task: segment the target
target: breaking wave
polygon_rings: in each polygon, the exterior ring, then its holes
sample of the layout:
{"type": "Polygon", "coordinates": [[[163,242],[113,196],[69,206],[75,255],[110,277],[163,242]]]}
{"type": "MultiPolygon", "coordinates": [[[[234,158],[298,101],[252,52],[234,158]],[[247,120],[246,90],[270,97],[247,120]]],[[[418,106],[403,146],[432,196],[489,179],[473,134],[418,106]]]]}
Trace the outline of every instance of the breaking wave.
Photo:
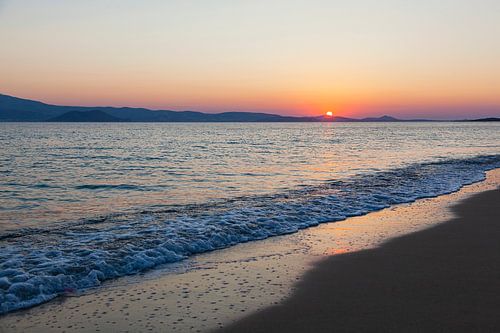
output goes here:
{"type": "Polygon", "coordinates": [[[485,179],[485,171],[500,167],[500,154],[472,158],[417,164],[408,167],[353,177],[349,179],[330,181],[318,186],[311,186],[267,196],[237,198],[218,203],[183,206],[175,206],[168,210],[152,212],[146,211],[134,214],[116,214],[94,219],[61,223],[43,228],[28,228],[0,234],[0,314],[45,302],[69,290],[80,290],[97,286],[103,281],[148,270],[163,264],[179,261],[194,254],[228,247],[236,244],[294,232],[320,223],[338,221],[350,216],[361,215],[397,204],[454,192],[463,186],[485,179]]]}

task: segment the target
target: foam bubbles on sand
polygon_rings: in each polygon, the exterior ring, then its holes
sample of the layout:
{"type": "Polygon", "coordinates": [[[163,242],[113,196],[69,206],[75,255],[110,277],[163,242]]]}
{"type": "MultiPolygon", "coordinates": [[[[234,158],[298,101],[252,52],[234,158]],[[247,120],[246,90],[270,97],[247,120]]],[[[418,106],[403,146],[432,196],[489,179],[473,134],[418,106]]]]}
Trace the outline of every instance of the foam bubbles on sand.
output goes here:
{"type": "Polygon", "coordinates": [[[458,190],[461,186],[483,180],[485,171],[500,167],[500,154],[460,160],[452,160],[414,165],[404,168],[381,172],[328,182],[322,185],[261,197],[238,198],[225,202],[209,205],[174,207],[168,211],[123,215],[113,215],[99,219],[64,223],[38,229],[26,229],[0,235],[0,313],[6,312],[38,304],[60,295],[74,292],[99,285],[104,280],[137,273],[168,263],[177,262],[194,254],[227,247],[236,244],[294,232],[320,223],[340,220],[350,216],[361,215],[399,203],[410,202],[416,199],[444,194],[458,190]]]}

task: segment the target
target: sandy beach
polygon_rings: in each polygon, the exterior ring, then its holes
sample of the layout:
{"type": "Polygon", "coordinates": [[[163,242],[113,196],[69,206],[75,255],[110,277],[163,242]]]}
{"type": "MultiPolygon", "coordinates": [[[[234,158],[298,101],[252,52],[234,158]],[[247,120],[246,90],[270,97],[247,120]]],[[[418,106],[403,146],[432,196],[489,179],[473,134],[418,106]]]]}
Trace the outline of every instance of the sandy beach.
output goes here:
{"type": "Polygon", "coordinates": [[[475,195],[452,208],[457,217],[449,221],[425,230],[394,239],[375,249],[361,251],[330,257],[320,262],[304,276],[294,294],[282,304],[271,307],[241,320],[218,332],[499,332],[500,325],[500,188],[475,195]]]}
{"type": "Polygon", "coordinates": [[[332,331],[386,331],[436,331],[437,325],[463,325],[468,332],[477,326],[482,332],[497,325],[498,301],[488,297],[498,286],[498,268],[492,256],[498,255],[498,231],[494,222],[498,220],[498,191],[492,192],[500,182],[500,169],[488,172],[486,181],[466,186],[454,193],[395,206],[383,210],[333,223],[328,223],[293,234],[245,244],[196,256],[188,260],[141,275],[114,280],[80,294],[69,294],[42,305],[0,317],[0,332],[166,332],[206,332],[222,328],[228,331],[332,331]],[[472,196],[472,200],[453,208],[458,203],[472,196]],[[481,309],[482,301],[490,303],[488,309],[481,309]],[[461,310],[460,321],[454,321],[461,310]],[[481,318],[476,317],[480,308],[481,318]],[[412,326],[402,326],[411,322],[412,326]]]}

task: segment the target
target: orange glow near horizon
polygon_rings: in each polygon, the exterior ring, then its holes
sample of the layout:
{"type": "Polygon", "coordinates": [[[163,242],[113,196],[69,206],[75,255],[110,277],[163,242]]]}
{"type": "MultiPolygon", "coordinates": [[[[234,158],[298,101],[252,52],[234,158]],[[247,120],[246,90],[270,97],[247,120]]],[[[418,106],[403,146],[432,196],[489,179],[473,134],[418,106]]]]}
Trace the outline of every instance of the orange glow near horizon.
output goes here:
{"type": "Polygon", "coordinates": [[[386,2],[362,1],[325,2],[321,4],[304,0],[290,2],[283,0],[260,2],[234,1],[226,4],[206,2],[193,3],[177,0],[147,3],[127,1],[116,7],[102,1],[56,2],[41,0],[28,3],[0,0],[0,43],[6,46],[0,53],[0,93],[60,105],[135,107],[180,111],[189,110],[212,113],[232,111],[270,113],[295,116],[320,116],[331,110],[338,116],[354,118],[387,115],[403,118],[423,118],[442,119],[489,116],[500,116],[500,45],[491,31],[500,31],[498,16],[500,1],[490,1],[482,6],[467,0],[457,0],[452,3],[427,0],[409,2],[390,0],[386,2]]]}
{"type": "Polygon", "coordinates": [[[227,91],[222,98],[219,92],[211,89],[197,94],[165,88],[163,94],[160,87],[146,91],[136,91],[130,82],[111,93],[95,86],[86,85],[80,82],[81,90],[74,86],[69,85],[52,89],[47,86],[32,90],[28,93],[23,89],[5,89],[0,81],[0,92],[17,97],[36,100],[49,104],[75,106],[103,106],[147,108],[155,110],[166,110],[183,111],[188,110],[212,113],[217,113],[233,111],[250,112],[260,112],[296,116],[333,116],[332,108],[336,116],[356,118],[389,115],[405,119],[413,118],[454,119],[463,117],[486,116],[500,116],[500,101],[496,102],[492,100],[485,103],[449,98],[447,104],[444,99],[429,99],[428,103],[415,98],[407,98],[385,96],[381,96],[377,99],[369,95],[347,96],[336,95],[332,98],[325,97],[325,93],[302,96],[288,92],[268,91],[227,91]]]}

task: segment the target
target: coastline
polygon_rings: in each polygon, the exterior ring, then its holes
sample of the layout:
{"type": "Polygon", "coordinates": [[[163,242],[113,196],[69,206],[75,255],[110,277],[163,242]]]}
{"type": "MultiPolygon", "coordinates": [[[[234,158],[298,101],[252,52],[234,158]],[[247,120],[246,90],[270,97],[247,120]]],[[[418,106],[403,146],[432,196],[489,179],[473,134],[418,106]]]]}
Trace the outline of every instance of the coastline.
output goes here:
{"type": "Polygon", "coordinates": [[[454,218],[445,223],[391,240],[377,248],[329,257],[319,263],[303,277],[294,294],[282,303],[249,316],[217,332],[443,332],[492,332],[500,330],[500,205],[500,188],[477,194],[453,206],[454,218]]]}
{"type": "Polygon", "coordinates": [[[453,218],[453,214],[448,208],[455,203],[475,194],[497,188],[500,183],[500,169],[488,171],[486,181],[465,186],[458,192],[433,198],[421,199],[411,203],[398,205],[365,215],[306,229],[294,234],[275,237],[260,241],[241,244],[231,248],[199,255],[182,262],[149,273],[118,279],[83,294],[69,295],[36,307],[11,313],[0,317],[0,331],[13,332],[80,332],[111,331],[119,332],[166,331],[182,332],[189,331],[203,332],[226,326],[230,329],[235,321],[244,320],[250,314],[258,315],[271,306],[288,302],[302,285],[304,274],[321,266],[324,259],[342,257],[341,253],[354,253],[379,246],[388,240],[434,226],[453,218]]]}

